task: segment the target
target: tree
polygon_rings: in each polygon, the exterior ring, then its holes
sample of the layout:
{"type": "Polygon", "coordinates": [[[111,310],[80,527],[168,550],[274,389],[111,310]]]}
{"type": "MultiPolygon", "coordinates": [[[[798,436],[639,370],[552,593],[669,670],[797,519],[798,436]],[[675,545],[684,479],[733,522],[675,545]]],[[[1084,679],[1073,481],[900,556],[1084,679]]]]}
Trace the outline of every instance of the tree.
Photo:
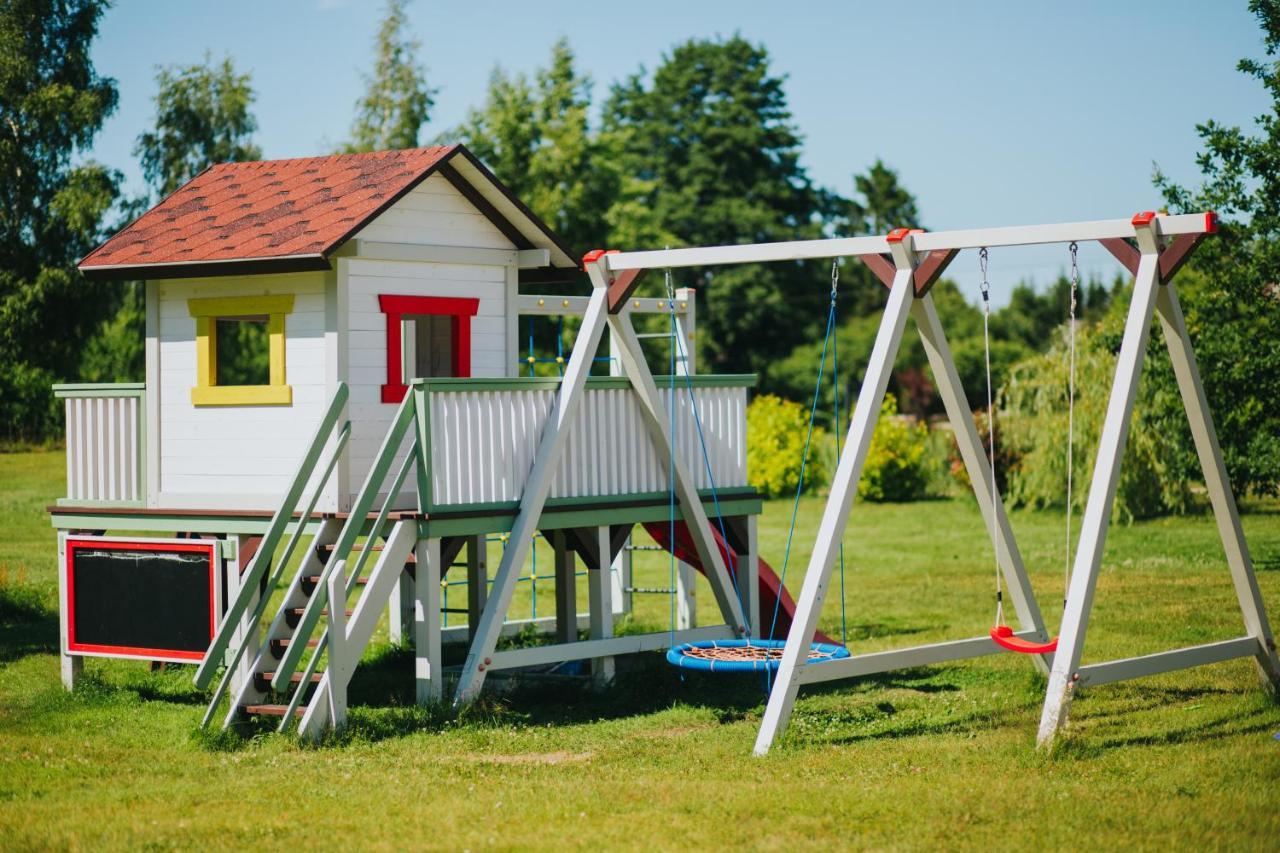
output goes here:
{"type": "Polygon", "coordinates": [[[578,253],[603,244],[609,233],[605,215],[614,195],[617,171],[610,167],[599,140],[589,124],[592,81],[575,69],[573,51],[565,38],[554,44],[549,65],[537,71],[533,83],[523,74],[510,75],[498,67],[493,71],[484,104],[470,111],[465,121],[447,137],[462,142],[494,171],[496,175],[573,249],[578,253]]]}
{"type": "Polygon", "coordinates": [[[113,292],[110,286],[88,283],[75,271],[75,262],[100,240],[102,219],[117,198],[120,175],[92,161],[72,166],[74,156],[87,149],[118,101],[115,82],[96,73],[89,52],[105,4],[94,0],[10,0],[0,6],[0,423],[8,438],[42,438],[56,425],[49,382],[73,373],[84,337],[100,320],[113,292]]]}
{"type": "MultiPolygon", "coordinates": [[[[897,172],[877,159],[865,174],[855,174],[853,178],[855,193],[854,198],[833,200],[833,204],[841,212],[835,224],[835,232],[842,236],[884,234],[896,227],[922,227],[915,197],[901,183],[897,172]]],[[[878,279],[861,263],[847,264],[843,275],[847,282],[846,312],[848,316],[863,316],[881,311],[887,300],[887,290],[880,286],[878,279]]]]}
{"type": "MultiPolygon", "coordinates": [[[[1280,1],[1251,0],[1249,7],[1261,25],[1267,60],[1242,59],[1237,68],[1260,82],[1271,98],[1271,109],[1257,119],[1255,134],[1210,120],[1196,127],[1204,146],[1196,160],[1205,181],[1197,188],[1184,188],[1156,169],[1154,179],[1173,211],[1217,210],[1223,220],[1220,234],[1204,242],[1176,281],[1230,476],[1236,490],[1272,494],[1280,493],[1280,346],[1280,200],[1280,64],[1275,58],[1280,47],[1280,1]]],[[[1180,458],[1185,476],[1193,477],[1200,471],[1163,347],[1153,350],[1149,370],[1152,380],[1162,382],[1165,388],[1157,414],[1169,431],[1168,452],[1180,458]]]]}
{"type": "Polygon", "coordinates": [[[412,148],[418,146],[421,129],[428,121],[435,91],[427,85],[425,69],[416,58],[422,42],[406,36],[407,19],[406,8],[408,0],[388,0],[386,13],[375,42],[376,60],[373,74],[366,77],[366,94],[357,101],[351,141],[343,148],[349,152],[412,148]]]}
{"type": "MultiPolygon", "coordinates": [[[[606,141],[624,179],[608,216],[615,244],[639,247],[669,244],[713,245],[819,237],[832,212],[829,197],[813,185],[799,159],[801,139],[791,119],[781,78],[770,73],[767,50],[736,36],[726,40],[691,40],[672,49],[648,81],[643,69],[614,87],[604,112],[606,141]]],[[[682,271],[677,284],[698,286],[704,330],[700,348],[715,368],[747,369],[766,375],[772,362],[821,329],[828,271],[824,264],[787,264],[682,271]]]]}
{"type": "Polygon", "coordinates": [[[250,74],[236,72],[229,57],[214,66],[207,54],[203,63],[159,69],[156,76],[157,85],[155,130],[139,135],[133,152],[140,158],[144,176],[159,196],[166,196],[212,164],[255,160],[261,158],[261,150],[250,140],[258,124],[250,110],[255,94],[250,84],[250,74]]]}

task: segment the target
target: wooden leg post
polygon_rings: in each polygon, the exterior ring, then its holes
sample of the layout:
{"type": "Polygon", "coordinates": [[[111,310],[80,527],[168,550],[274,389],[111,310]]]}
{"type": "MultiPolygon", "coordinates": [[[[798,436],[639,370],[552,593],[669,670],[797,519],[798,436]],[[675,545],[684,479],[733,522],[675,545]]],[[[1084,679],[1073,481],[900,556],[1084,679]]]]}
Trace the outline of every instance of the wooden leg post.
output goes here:
{"type": "Polygon", "coordinates": [[[1182,398],[1187,412],[1193,437],[1247,633],[1258,640],[1255,660],[1263,687],[1273,694],[1280,689],[1280,661],[1277,657],[1275,639],[1264,608],[1236,503],[1227,474],[1215,428],[1179,302],[1172,283],[1158,288],[1156,307],[1182,398]]]}
{"type": "Polygon", "coordinates": [[[586,264],[593,283],[593,291],[563,378],[555,406],[543,432],[531,471],[527,479],[513,526],[463,668],[455,701],[455,708],[474,701],[481,689],[520,574],[528,554],[556,470],[563,453],[566,436],[580,405],[586,381],[607,322],[608,282],[596,263],[586,264]]]}
{"type": "Polygon", "coordinates": [[[558,643],[572,643],[578,641],[576,590],[576,562],[574,552],[568,545],[565,532],[561,530],[552,531],[551,538],[554,554],[555,595],[556,607],[556,639],[558,643]]]}
{"type": "Polygon", "coordinates": [[[392,594],[388,611],[389,640],[392,645],[401,645],[412,640],[412,628],[414,621],[414,604],[416,597],[414,576],[406,569],[400,575],[392,594]]]}
{"type": "Polygon", "coordinates": [[[487,598],[488,586],[487,561],[487,541],[484,533],[469,538],[467,546],[467,598],[469,634],[472,640],[487,598]]]}
{"type": "Polygon", "coordinates": [[[416,545],[417,579],[414,607],[415,691],[417,704],[439,702],[443,697],[443,682],[441,640],[441,540],[436,538],[418,540],[416,545]]]}
{"type": "Polygon", "coordinates": [[[756,755],[764,755],[786,728],[798,691],[800,670],[804,667],[824,601],[836,555],[843,535],[897,352],[914,297],[912,264],[897,270],[850,424],[843,452],[837,467],[780,665],[768,702],[754,750],[756,755]]]}
{"type": "Polygon", "coordinates": [[[1134,401],[1148,340],[1158,281],[1158,252],[1144,251],[1139,264],[1109,402],[1099,442],[1094,472],[1083,518],[1058,645],[1051,671],[1037,739],[1039,746],[1048,747],[1066,720],[1076,684],[1084,640],[1132,414],[1134,401]]]}
{"type": "MultiPolygon", "coordinates": [[[[598,559],[595,567],[588,566],[589,638],[594,641],[613,637],[613,612],[611,570],[610,560],[611,550],[610,527],[602,526],[588,531],[596,538],[598,559]]],[[[611,681],[614,675],[614,659],[610,657],[592,659],[592,672],[596,682],[605,683],[611,681]]]]}
{"type": "Polygon", "coordinates": [[[67,598],[66,531],[59,531],[57,535],[57,555],[60,607],[60,672],[62,682],[66,690],[72,691],[83,672],[83,657],[69,654],[67,648],[69,633],[68,627],[69,605],[67,598]]]}

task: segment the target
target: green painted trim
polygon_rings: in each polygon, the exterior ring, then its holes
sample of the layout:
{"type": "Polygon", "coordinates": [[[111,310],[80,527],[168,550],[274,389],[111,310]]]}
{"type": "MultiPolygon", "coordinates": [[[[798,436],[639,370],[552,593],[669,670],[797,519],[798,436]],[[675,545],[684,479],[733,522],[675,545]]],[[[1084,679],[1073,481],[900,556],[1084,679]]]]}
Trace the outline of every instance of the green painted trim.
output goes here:
{"type": "Polygon", "coordinates": [[[129,501],[109,500],[75,500],[68,498],[58,498],[54,504],[60,506],[91,507],[116,508],[145,508],[145,499],[129,501]]]}
{"type": "Polygon", "coordinates": [[[143,397],[146,388],[145,383],[66,383],[52,385],[55,398],[100,398],[123,397],[143,397]]]}
{"type": "MultiPolygon", "coordinates": [[[[412,380],[409,384],[416,388],[420,387],[429,393],[445,393],[493,391],[559,390],[561,383],[560,377],[511,377],[479,378],[465,377],[412,380]]],[[[676,377],[677,384],[683,387],[687,381],[697,388],[754,387],[759,380],[756,374],[703,374],[686,377],[676,377]]],[[[586,388],[590,390],[613,389],[626,389],[631,387],[630,380],[626,376],[590,377],[586,380],[586,388]]],[[[669,386],[671,376],[654,376],[659,388],[669,386]]]]}
{"type": "MultiPolygon", "coordinates": [[[[540,518],[538,528],[547,530],[599,526],[630,522],[635,523],[662,521],[669,519],[669,505],[656,505],[644,507],[584,509],[577,511],[546,513],[540,518]]],[[[515,513],[500,514],[451,519],[428,519],[419,523],[420,537],[429,538],[509,532],[514,524],[515,513]]],[[[759,515],[763,510],[760,499],[727,500],[721,499],[720,506],[723,516],[759,515]]],[[[709,501],[703,501],[709,510],[712,506],[709,501]]],[[[683,517],[677,506],[677,519],[683,517]]]]}
{"type": "MultiPolygon", "coordinates": [[[[616,504],[630,504],[635,501],[656,500],[666,501],[669,492],[663,491],[600,496],[591,496],[560,498],[549,498],[545,503],[544,512],[575,507],[587,507],[607,509],[616,504]]],[[[503,501],[466,504],[437,505],[432,507],[432,512],[439,513],[459,512],[504,514],[516,512],[520,501],[503,501]]],[[[722,501],[758,498],[755,488],[748,486],[716,490],[722,501]]],[[[714,503],[714,496],[710,489],[699,490],[704,503],[714,503]]]]}
{"type": "MultiPolygon", "coordinates": [[[[264,517],[253,518],[218,516],[214,517],[141,515],[97,514],[88,511],[81,513],[65,513],[59,512],[51,514],[51,525],[55,530],[98,529],[117,531],[137,531],[216,533],[257,535],[265,533],[270,524],[270,518],[264,517]]],[[[325,519],[317,516],[306,521],[306,532],[313,533],[319,529],[325,519]]],[[[76,506],[85,506],[81,501],[76,506]]]]}

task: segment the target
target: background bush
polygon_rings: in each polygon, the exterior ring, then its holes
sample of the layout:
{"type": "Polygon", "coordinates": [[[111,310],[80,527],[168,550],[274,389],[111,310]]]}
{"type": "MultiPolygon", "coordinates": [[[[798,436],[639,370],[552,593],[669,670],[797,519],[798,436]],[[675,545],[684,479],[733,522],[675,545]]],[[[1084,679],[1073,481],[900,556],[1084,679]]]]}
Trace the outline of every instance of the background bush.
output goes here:
{"type": "MultiPolygon", "coordinates": [[[[801,468],[808,425],[808,411],[800,404],[765,393],[754,398],[747,408],[747,465],[751,485],[769,497],[789,496],[794,494],[800,481],[801,468]]],[[[827,440],[825,430],[816,426],[805,472],[805,492],[815,492],[817,484],[826,484],[828,477],[828,468],[824,455],[819,450],[827,440]]]]}
{"type": "MultiPolygon", "coordinates": [[[[1066,476],[1066,439],[1068,432],[1068,358],[1066,337],[1060,331],[1048,353],[1028,359],[1015,368],[999,397],[996,442],[1008,449],[1000,455],[1013,460],[1006,474],[1009,504],[1036,508],[1065,506],[1066,476]]],[[[1123,521],[1187,511],[1191,502],[1189,483],[1167,453],[1166,434],[1152,414],[1159,384],[1144,376],[1140,384],[1112,516],[1123,521]]],[[[1124,320],[1118,312],[1094,329],[1078,329],[1075,416],[1073,505],[1084,508],[1117,359],[1107,344],[1111,326],[1124,320]]],[[[1164,347],[1157,338],[1152,346],[1164,347]]]]}
{"type": "Polygon", "coordinates": [[[932,472],[938,465],[938,458],[929,452],[929,432],[927,426],[898,415],[896,400],[892,395],[886,395],[858,486],[858,495],[862,500],[899,502],[917,500],[926,496],[932,472]]]}

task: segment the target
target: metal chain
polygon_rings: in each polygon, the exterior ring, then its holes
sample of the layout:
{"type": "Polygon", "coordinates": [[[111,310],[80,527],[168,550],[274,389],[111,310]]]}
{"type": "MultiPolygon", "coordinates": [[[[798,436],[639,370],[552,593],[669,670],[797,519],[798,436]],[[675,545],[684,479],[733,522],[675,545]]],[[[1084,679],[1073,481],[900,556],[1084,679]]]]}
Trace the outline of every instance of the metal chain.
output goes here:
{"type": "Polygon", "coordinates": [[[1000,540],[996,506],[999,499],[996,477],[995,456],[995,413],[993,399],[993,388],[991,367],[989,326],[990,312],[990,286],[988,278],[988,268],[989,256],[987,248],[983,247],[978,254],[981,276],[980,289],[983,305],[984,360],[986,375],[988,426],[988,458],[990,469],[991,533],[994,549],[994,568],[996,587],[996,613],[995,622],[997,626],[1003,625],[1002,581],[999,558],[1000,548],[1000,540]]]}
{"type": "Polygon", "coordinates": [[[1070,290],[1068,336],[1069,350],[1068,403],[1068,425],[1066,467],[1066,504],[1064,582],[1064,609],[1066,605],[1068,588],[1070,583],[1072,556],[1073,471],[1074,429],[1074,409],[1076,362],[1076,320],[1079,283],[1080,276],[1078,264],[1078,244],[1074,241],[1069,244],[1070,262],[1070,290]]]}
{"type": "Polygon", "coordinates": [[[836,301],[839,278],[839,264],[838,259],[833,259],[831,271],[831,283],[830,298],[833,303],[836,301]]]}

